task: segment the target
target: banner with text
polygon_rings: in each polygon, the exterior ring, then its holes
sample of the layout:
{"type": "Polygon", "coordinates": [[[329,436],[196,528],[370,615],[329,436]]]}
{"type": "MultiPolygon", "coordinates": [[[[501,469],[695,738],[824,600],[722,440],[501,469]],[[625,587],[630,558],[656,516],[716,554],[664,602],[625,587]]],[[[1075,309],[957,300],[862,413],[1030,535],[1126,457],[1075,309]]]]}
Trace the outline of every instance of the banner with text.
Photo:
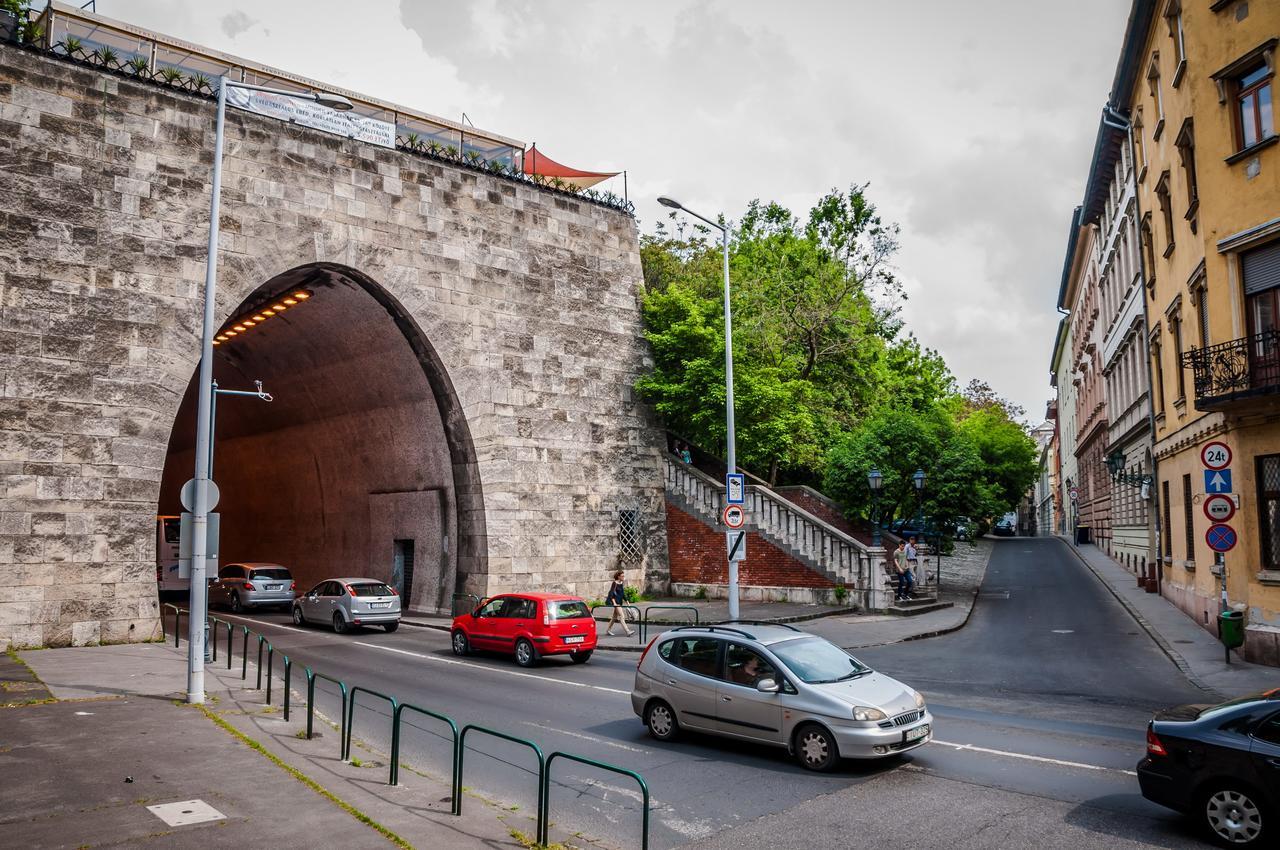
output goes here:
{"type": "Polygon", "coordinates": [[[303,95],[296,97],[256,91],[239,87],[232,82],[227,89],[227,102],[234,107],[338,135],[394,149],[395,145],[395,128],[393,124],[350,112],[343,112],[322,105],[303,95]]]}

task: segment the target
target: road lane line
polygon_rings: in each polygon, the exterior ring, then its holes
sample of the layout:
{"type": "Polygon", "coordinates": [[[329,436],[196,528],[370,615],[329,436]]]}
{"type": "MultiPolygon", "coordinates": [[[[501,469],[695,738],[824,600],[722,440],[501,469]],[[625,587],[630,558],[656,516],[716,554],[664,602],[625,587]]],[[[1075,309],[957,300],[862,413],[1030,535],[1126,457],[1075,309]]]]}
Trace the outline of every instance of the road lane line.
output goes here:
{"type": "Polygon", "coordinates": [[[409,656],[433,662],[467,667],[510,676],[533,679],[543,683],[551,683],[580,688],[596,690],[609,693],[630,696],[630,691],[585,683],[576,682],[494,667],[448,658],[444,658],[392,647],[352,640],[351,644],[409,656]]]}
{"type": "Polygon", "coordinates": [[[987,748],[968,744],[960,744],[933,739],[932,743],[958,750],[984,753],[1068,767],[1110,772],[1117,772],[1133,776],[1137,776],[1136,772],[1131,770],[1107,767],[1071,761],[987,748]]]}
{"type": "Polygon", "coordinates": [[[625,750],[630,752],[647,753],[650,751],[605,739],[599,737],[561,729],[530,721],[522,721],[523,725],[531,726],[555,733],[625,750]]]}

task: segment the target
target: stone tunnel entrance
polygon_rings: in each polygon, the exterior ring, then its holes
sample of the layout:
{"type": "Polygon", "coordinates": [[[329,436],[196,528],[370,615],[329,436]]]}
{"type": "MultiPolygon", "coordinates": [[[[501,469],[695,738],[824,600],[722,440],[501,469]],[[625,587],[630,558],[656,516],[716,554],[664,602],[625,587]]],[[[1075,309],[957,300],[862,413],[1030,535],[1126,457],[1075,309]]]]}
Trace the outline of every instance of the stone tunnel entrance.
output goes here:
{"type": "MultiPolygon", "coordinates": [[[[252,390],[259,379],[275,401],[223,395],[217,399],[212,476],[220,489],[221,539],[218,564],[253,561],[281,563],[292,571],[300,593],[329,576],[370,576],[399,585],[408,610],[449,611],[454,588],[464,586],[466,573],[484,573],[484,522],[472,444],[462,410],[441,362],[413,320],[380,285],[346,266],[317,264],[295,268],[264,283],[225,319],[214,351],[214,376],[221,389],[252,390]]],[[[160,515],[178,515],[180,486],[193,475],[197,402],[194,375],[181,404],[170,438],[158,507],[160,515]]]]}

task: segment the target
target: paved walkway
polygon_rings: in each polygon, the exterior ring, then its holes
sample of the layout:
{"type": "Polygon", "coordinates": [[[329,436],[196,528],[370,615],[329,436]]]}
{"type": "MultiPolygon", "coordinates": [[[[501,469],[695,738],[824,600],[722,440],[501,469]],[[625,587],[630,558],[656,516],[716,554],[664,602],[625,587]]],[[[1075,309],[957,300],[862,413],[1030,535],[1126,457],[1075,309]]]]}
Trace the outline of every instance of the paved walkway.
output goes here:
{"type": "Polygon", "coordinates": [[[1192,682],[1216,697],[1232,697],[1280,687],[1280,669],[1244,662],[1233,650],[1231,664],[1226,663],[1224,647],[1213,634],[1203,628],[1167,599],[1139,588],[1133,575],[1092,544],[1077,545],[1064,538],[1058,538],[1076,553],[1192,682]]]}
{"type": "MultiPolygon", "coordinates": [[[[868,647],[934,636],[956,630],[967,622],[985,573],[993,544],[985,539],[970,543],[957,543],[954,554],[943,556],[941,601],[952,602],[952,607],[913,616],[869,614],[847,607],[786,602],[743,602],[740,606],[740,619],[795,623],[806,631],[819,634],[846,648],[868,647]]],[[[697,609],[700,623],[724,622],[728,617],[727,600],[676,598],[637,603],[642,614],[650,607],[679,606],[677,610],[657,610],[650,617],[666,624],[693,622],[693,612],[689,608],[697,609]]],[[[596,609],[599,649],[640,652],[645,647],[631,611],[627,615],[634,635],[627,637],[619,631],[611,636],[605,634],[605,627],[611,608],[596,609]]],[[[401,618],[405,624],[448,631],[451,621],[450,617],[413,614],[401,618]]],[[[938,573],[931,557],[927,568],[931,579],[938,573]]],[[[652,638],[661,630],[651,626],[647,637],[652,638]]]]}
{"type": "Polygon", "coordinates": [[[22,651],[20,656],[57,701],[0,708],[0,775],[24,777],[22,782],[0,782],[0,833],[4,846],[31,848],[120,846],[159,842],[158,846],[204,850],[210,847],[402,847],[515,848],[523,846],[515,835],[534,836],[534,819],[467,795],[462,817],[449,814],[449,782],[403,767],[398,786],[387,786],[388,755],[354,739],[352,763],[340,760],[340,734],[321,716],[315,722],[316,738],[305,740],[305,677],[294,669],[291,719],[283,720],[280,664],[275,665],[274,705],[265,705],[265,691],[254,690],[257,669],[250,660],[247,682],[242,682],[238,640],[232,670],[226,670],[224,657],[206,668],[207,712],[179,703],[185,694],[186,644],[179,650],[166,643],[22,651]],[[147,807],[179,802],[178,812],[202,810],[193,800],[212,808],[211,820],[171,827],[147,807]]]}

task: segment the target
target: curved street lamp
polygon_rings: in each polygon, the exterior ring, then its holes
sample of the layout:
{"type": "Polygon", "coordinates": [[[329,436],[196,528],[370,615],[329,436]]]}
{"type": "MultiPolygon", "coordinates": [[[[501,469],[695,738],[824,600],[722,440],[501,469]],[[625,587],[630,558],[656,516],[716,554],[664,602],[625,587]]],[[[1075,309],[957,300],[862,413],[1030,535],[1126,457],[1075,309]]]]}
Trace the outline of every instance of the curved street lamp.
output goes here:
{"type": "MultiPolygon", "coordinates": [[[[684,212],[719,230],[722,236],[725,343],[726,423],[726,458],[727,474],[736,473],[736,442],[734,412],[734,389],[732,343],[732,327],[729,268],[729,231],[724,225],[709,219],[689,209],[670,197],[660,196],[657,200],[663,206],[684,212]]],[[[730,560],[728,564],[728,590],[729,620],[735,620],[739,617],[738,562],[730,560]]]]}
{"type": "Polygon", "coordinates": [[[877,468],[873,468],[867,475],[869,488],[871,492],[873,505],[872,514],[872,547],[878,547],[882,546],[880,522],[881,521],[879,504],[883,485],[883,476],[877,468]]]}

